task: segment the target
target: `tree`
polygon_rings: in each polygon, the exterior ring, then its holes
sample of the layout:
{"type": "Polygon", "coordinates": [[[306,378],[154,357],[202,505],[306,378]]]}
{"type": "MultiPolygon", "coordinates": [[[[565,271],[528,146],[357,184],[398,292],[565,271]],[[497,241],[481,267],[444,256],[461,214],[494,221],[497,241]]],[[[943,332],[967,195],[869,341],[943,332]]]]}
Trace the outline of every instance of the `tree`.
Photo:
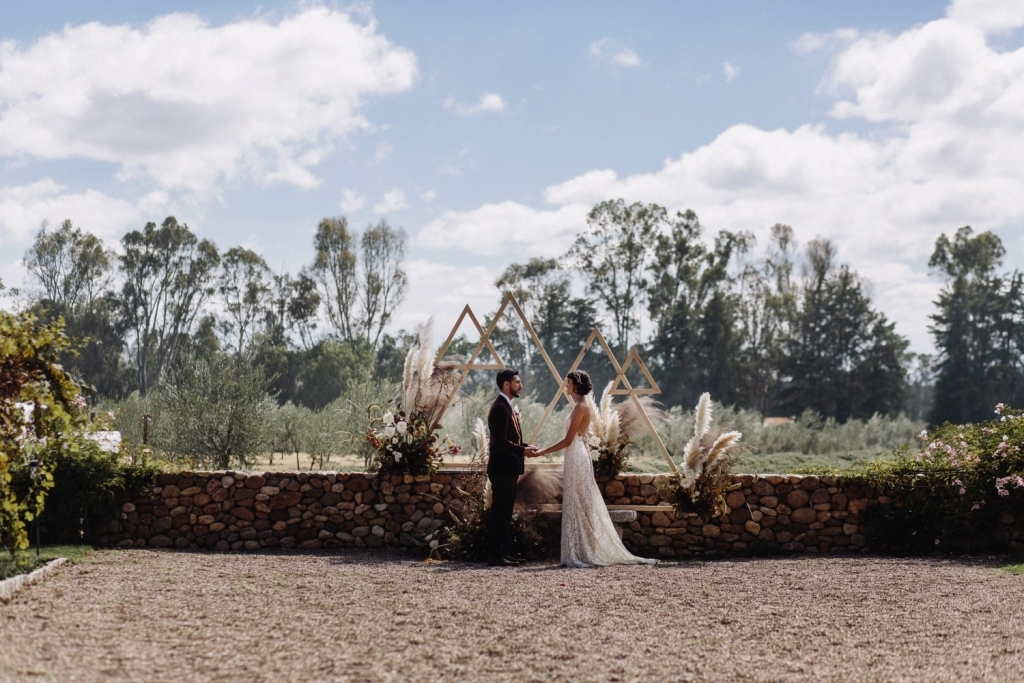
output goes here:
{"type": "Polygon", "coordinates": [[[65,220],[57,230],[49,232],[45,222],[24,257],[24,265],[41,290],[41,298],[57,304],[72,312],[89,307],[104,292],[111,282],[113,252],[105,248],[100,239],[73,226],[71,220],[65,220]]]}
{"type": "Polygon", "coordinates": [[[374,354],[368,343],[360,339],[342,342],[332,339],[326,339],[300,355],[295,380],[295,391],[294,400],[303,405],[314,410],[319,410],[337,398],[352,384],[368,381],[373,371],[374,354]]]}
{"type": "Polygon", "coordinates": [[[316,253],[313,270],[321,289],[328,316],[339,338],[345,342],[361,338],[375,348],[379,345],[383,331],[404,297],[408,282],[406,274],[400,265],[404,255],[406,237],[404,231],[392,229],[383,219],[377,225],[368,227],[359,240],[361,252],[361,265],[355,251],[355,236],[350,232],[346,217],[324,218],[318,227],[314,242],[316,253]]]}
{"type": "Polygon", "coordinates": [[[316,253],[313,268],[323,292],[323,299],[329,319],[341,339],[350,340],[355,337],[358,323],[356,310],[358,302],[357,260],[353,248],[353,240],[345,217],[323,219],[318,226],[314,241],[316,253]]]}
{"type": "Polygon", "coordinates": [[[792,227],[776,223],[771,229],[769,245],[765,255],[758,261],[744,265],[739,280],[739,298],[738,323],[743,341],[739,357],[743,368],[743,404],[766,414],[774,404],[781,383],[780,368],[784,360],[784,340],[789,337],[796,315],[799,294],[793,277],[795,244],[792,227]]]}
{"type": "Polygon", "coordinates": [[[739,395],[740,380],[737,366],[740,356],[740,340],[736,323],[738,300],[733,291],[729,265],[735,255],[746,250],[750,236],[723,231],[719,233],[711,250],[702,241],[702,228],[695,213],[688,211],[662,220],[668,228],[657,236],[647,288],[648,311],[654,327],[649,346],[652,362],[658,366],[666,380],[662,386],[667,404],[693,404],[704,391],[709,391],[720,401],[735,402],[739,395]]]}
{"type": "Polygon", "coordinates": [[[264,317],[270,293],[270,270],[263,258],[254,252],[242,247],[234,247],[226,252],[221,259],[221,270],[219,278],[219,290],[226,315],[220,322],[219,326],[230,347],[240,356],[246,349],[256,332],[256,325],[264,317]]]}
{"type": "Polygon", "coordinates": [[[934,401],[935,375],[935,360],[933,355],[909,352],[903,357],[907,369],[908,385],[908,390],[904,412],[908,418],[914,421],[925,421],[930,419],[934,401]]]}
{"type": "Polygon", "coordinates": [[[578,236],[567,255],[568,260],[585,281],[587,293],[592,296],[611,318],[615,336],[614,343],[624,356],[632,335],[636,334],[639,324],[638,309],[647,292],[646,269],[653,250],[655,237],[668,222],[667,212],[657,204],[646,205],[637,203],[627,206],[622,199],[604,201],[593,208],[587,217],[588,229],[578,236]]]}
{"type": "Polygon", "coordinates": [[[63,320],[65,332],[71,341],[69,346],[60,353],[60,363],[79,383],[84,393],[120,401],[137,388],[137,377],[133,369],[126,364],[124,356],[124,331],[115,318],[113,296],[109,293],[92,301],[92,305],[80,307],[77,312],[47,300],[37,302],[28,309],[45,324],[63,320]]]}
{"type": "MultiPolygon", "coordinates": [[[[572,364],[591,329],[596,323],[596,311],[592,301],[586,298],[572,296],[570,276],[559,265],[557,260],[534,258],[525,264],[511,264],[494,283],[504,297],[508,292],[515,295],[553,364],[560,373],[565,373],[572,364]]],[[[519,368],[528,390],[545,397],[552,395],[556,387],[549,369],[524,328],[518,324],[513,312],[508,310],[490,338],[507,366],[519,368]]],[[[587,367],[597,384],[607,373],[602,374],[602,369],[587,367]]]]}
{"type": "Polygon", "coordinates": [[[98,237],[74,227],[70,220],[65,220],[57,231],[48,231],[45,223],[23,260],[37,287],[34,291],[36,299],[30,309],[45,324],[62,318],[71,343],[60,355],[60,363],[82,383],[85,390],[91,389],[102,396],[118,399],[133,390],[135,383],[123,359],[123,332],[113,314],[110,287],[114,252],[105,249],[98,237]]]}
{"type": "Polygon", "coordinates": [[[237,357],[219,354],[208,360],[199,359],[186,354],[170,372],[156,400],[167,423],[163,429],[168,434],[166,446],[170,453],[180,458],[225,469],[235,465],[247,467],[266,449],[274,402],[266,393],[266,381],[263,369],[237,357]]]}
{"type": "Polygon", "coordinates": [[[809,408],[842,422],[850,418],[869,418],[873,413],[896,414],[902,407],[905,390],[905,370],[901,360],[908,343],[895,332],[883,315],[874,311],[858,276],[846,266],[835,266],[835,249],[828,240],[817,239],[808,244],[806,272],[799,309],[786,345],[786,357],[782,370],[788,380],[779,397],[781,410],[790,414],[800,413],[809,408]]]}
{"type": "Polygon", "coordinates": [[[124,282],[118,302],[120,316],[131,337],[129,348],[138,375],[140,392],[144,397],[177,358],[205,304],[214,293],[214,280],[220,255],[212,242],[198,239],[185,224],[179,224],[174,217],[167,217],[159,228],[153,223],[148,223],[142,231],[131,231],[122,238],[123,255],[119,259],[124,282]]]}
{"type": "Polygon", "coordinates": [[[307,350],[313,345],[313,333],[317,326],[317,315],[321,301],[316,282],[304,269],[295,278],[285,272],[274,276],[266,308],[264,309],[263,331],[264,341],[287,348],[293,342],[288,333],[292,331],[298,333],[300,346],[307,350]]]}
{"type": "Polygon", "coordinates": [[[1001,402],[1018,405],[1024,402],[1024,278],[1019,271],[1003,274],[997,272],[1005,252],[1001,240],[989,231],[973,237],[970,226],[959,229],[951,241],[944,233],[938,239],[928,265],[946,281],[939,295],[931,329],[939,352],[931,422],[937,424],[947,421],[957,423],[978,422],[988,417],[996,404],[1001,402]]]}
{"type": "Polygon", "coordinates": [[[371,226],[363,233],[361,241],[363,261],[362,312],[360,320],[365,339],[376,349],[379,345],[383,331],[404,298],[408,283],[407,275],[400,265],[404,257],[406,237],[404,231],[392,229],[383,218],[377,225],[371,226]]]}

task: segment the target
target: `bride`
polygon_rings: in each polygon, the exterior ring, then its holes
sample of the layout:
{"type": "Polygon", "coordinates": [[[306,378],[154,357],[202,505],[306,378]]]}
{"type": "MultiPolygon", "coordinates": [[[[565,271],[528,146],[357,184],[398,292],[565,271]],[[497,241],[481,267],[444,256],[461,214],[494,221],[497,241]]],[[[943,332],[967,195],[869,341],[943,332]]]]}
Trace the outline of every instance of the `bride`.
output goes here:
{"type": "Polygon", "coordinates": [[[591,410],[586,398],[593,388],[589,375],[583,371],[574,371],[567,375],[565,389],[568,396],[575,404],[567,421],[567,433],[561,441],[537,452],[536,457],[568,448],[564,457],[561,544],[561,565],[569,567],[587,567],[620,564],[657,563],[657,560],[636,557],[626,550],[612,522],[594,477],[592,463],[585,436],[591,421],[591,410]]]}

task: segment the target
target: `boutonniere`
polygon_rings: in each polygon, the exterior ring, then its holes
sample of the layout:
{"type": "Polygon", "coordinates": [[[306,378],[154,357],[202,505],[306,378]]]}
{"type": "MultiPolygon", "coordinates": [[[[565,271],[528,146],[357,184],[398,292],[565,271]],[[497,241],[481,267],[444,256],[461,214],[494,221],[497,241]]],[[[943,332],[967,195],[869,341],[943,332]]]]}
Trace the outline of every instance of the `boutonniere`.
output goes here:
{"type": "Polygon", "coordinates": [[[518,406],[513,406],[512,409],[513,413],[515,416],[517,420],[521,418],[521,412],[518,406]]]}

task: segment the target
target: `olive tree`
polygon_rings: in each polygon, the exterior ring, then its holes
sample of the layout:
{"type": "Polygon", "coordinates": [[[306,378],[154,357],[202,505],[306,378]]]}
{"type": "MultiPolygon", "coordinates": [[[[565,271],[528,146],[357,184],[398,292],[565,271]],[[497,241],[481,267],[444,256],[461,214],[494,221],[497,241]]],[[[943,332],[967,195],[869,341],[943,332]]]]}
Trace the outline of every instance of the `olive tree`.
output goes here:
{"type": "Polygon", "coordinates": [[[266,450],[273,411],[277,405],[266,392],[267,380],[262,367],[256,366],[243,359],[217,354],[208,359],[185,356],[179,366],[169,373],[157,401],[165,423],[161,431],[167,435],[164,446],[170,455],[183,460],[212,465],[225,470],[233,465],[247,466],[266,450]]]}

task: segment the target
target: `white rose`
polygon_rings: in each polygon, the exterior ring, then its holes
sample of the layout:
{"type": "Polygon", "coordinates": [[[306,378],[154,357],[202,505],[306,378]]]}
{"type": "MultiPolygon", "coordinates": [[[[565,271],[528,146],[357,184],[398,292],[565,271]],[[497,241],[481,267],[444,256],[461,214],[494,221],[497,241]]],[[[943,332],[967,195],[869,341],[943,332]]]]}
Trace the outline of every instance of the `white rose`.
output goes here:
{"type": "Polygon", "coordinates": [[[397,437],[393,437],[391,440],[392,445],[393,444],[397,444],[398,443],[398,439],[397,437]]]}
{"type": "Polygon", "coordinates": [[[595,435],[591,435],[588,442],[591,447],[596,448],[600,446],[601,442],[600,438],[595,435]]]}
{"type": "Polygon", "coordinates": [[[395,435],[396,429],[393,425],[390,425],[385,428],[384,432],[385,438],[390,439],[395,435]]]}
{"type": "Polygon", "coordinates": [[[405,421],[399,421],[395,426],[399,435],[403,435],[407,432],[408,425],[405,421]]]}
{"type": "Polygon", "coordinates": [[[590,451],[590,455],[593,457],[598,457],[599,455],[599,451],[595,449],[590,451]]]}
{"type": "Polygon", "coordinates": [[[400,461],[402,458],[402,453],[398,452],[395,452],[394,458],[396,462],[400,461]]]}
{"type": "Polygon", "coordinates": [[[384,425],[393,425],[395,421],[393,413],[389,412],[384,413],[381,419],[384,425]]]}

